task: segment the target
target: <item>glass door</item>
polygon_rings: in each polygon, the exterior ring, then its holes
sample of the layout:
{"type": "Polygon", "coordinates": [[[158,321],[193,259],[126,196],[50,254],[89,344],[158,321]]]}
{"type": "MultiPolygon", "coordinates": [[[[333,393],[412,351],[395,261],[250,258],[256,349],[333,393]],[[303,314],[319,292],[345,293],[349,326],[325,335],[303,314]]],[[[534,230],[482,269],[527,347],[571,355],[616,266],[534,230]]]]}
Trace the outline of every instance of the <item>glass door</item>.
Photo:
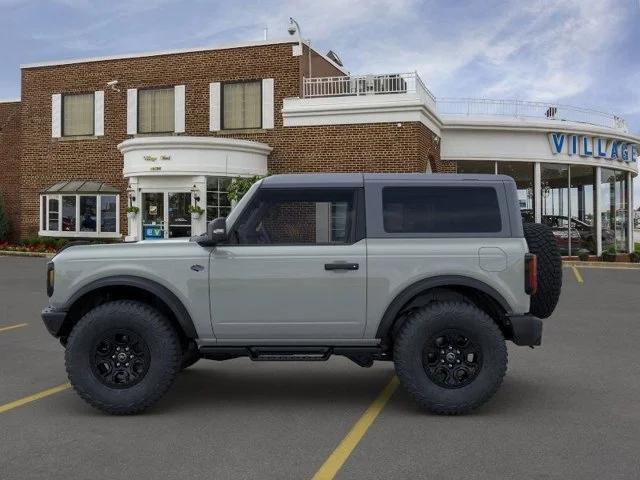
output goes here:
{"type": "Polygon", "coordinates": [[[183,192],[171,192],[167,193],[168,199],[168,238],[191,237],[191,215],[188,208],[191,204],[191,193],[183,192]]]}
{"type": "Polygon", "coordinates": [[[165,194],[160,192],[146,192],[142,194],[142,236],[143,240],[150,239],[160,239],[165,238],[165,219],[164,198],[165,194]]]}

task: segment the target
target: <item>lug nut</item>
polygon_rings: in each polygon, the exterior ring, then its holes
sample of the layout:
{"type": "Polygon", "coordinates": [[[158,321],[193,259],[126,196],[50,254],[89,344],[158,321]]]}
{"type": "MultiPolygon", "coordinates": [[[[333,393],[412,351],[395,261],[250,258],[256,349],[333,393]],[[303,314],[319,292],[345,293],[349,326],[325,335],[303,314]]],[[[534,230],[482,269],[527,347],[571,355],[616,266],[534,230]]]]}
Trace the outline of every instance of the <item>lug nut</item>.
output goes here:
{"type": "Polygon", "coordinates": [[[129,365],[129,363],[126,363],[125,366],[128,367],[129,365]]]}
{"type": "Polygon", "coordinates": [[[459,360],[457,360],[457,363],[461,363],[461,361],[459,360]]]}
{"type": "Polygon", "coordinates": [[[115,359],[115,355],[112,355],[112,359],[115,359]]]}
{"type": "Polygon", "coordinates": [[[117,347],[116,350],[119,351],[120,351],[120,347],[117,347]]]}
{"type": "Polygon", "coordinates": [[[116,366],[119,367],[120,365],[120,363],[117,363],[116,366]]]}
{"type": "Polygon", "coordinates": [[[444,363],[444,359],[441,359],[441,363],[444,363]]]}
{"type": "Polygon", "coordinates": [[[442,349],[440,353],[443,354],[446,352],[443,350],[442,349]]]}
{"type": "Polygon", "coordinates": [[[125,350],[128,351],[129,351],[129,347],[126,347],[125,350]]]}
{"type": "Polygon", "coordinates": [[[133,359],[135,357],[132,355],[130,355],[130,359],[133,359]]]}
{"type": "Polygon", "coordinates": [[[447,365],[450,367],[448,368],[452,368],[453,365],[451,364],[447,365]]]}

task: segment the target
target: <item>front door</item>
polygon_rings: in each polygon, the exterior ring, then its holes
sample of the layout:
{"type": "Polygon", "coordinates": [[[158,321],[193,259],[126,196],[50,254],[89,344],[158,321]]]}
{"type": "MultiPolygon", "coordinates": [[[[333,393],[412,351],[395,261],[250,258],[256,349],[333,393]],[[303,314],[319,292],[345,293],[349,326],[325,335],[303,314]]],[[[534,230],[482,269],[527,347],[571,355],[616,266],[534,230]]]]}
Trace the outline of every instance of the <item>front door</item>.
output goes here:
{"type": "Polygon", "coordinates": [[[189,207],[191,203],[191,193],[187,192],[142,192],[142,238],[146,240],[155,239],[191,237],[191,215],[189,211],[189,207]]]}
{"type": "Polygon", "coordinates": [[[358,189],[295,189],[277,190],[261,189],[230,231],[229,244],[216,246],[211,255],[211,305],[214,333],[218,339],[307,339],[362,338],[365,325],[366,305],[366,241],[359,226],[364,220],[364,214],[357,215],[358,189]]]}

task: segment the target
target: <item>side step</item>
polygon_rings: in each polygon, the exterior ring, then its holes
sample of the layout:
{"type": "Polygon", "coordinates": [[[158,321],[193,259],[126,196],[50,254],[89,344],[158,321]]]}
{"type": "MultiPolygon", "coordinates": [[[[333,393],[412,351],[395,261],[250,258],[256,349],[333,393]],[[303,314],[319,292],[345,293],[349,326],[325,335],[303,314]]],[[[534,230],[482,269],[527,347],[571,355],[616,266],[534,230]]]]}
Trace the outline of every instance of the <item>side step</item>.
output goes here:
{"type": "Polygon", "coordinates": [[[391,360],[391,357],[378,346],[333,347],[315,346],[261,346],[239,347],[215,346],[201,346],[199,350],[202,357],[219,361],[242,357],[248,357],[253,361],[327,361],[332,354],[345,356],[362,367],[370,367],[374,360],[391,360]]]}

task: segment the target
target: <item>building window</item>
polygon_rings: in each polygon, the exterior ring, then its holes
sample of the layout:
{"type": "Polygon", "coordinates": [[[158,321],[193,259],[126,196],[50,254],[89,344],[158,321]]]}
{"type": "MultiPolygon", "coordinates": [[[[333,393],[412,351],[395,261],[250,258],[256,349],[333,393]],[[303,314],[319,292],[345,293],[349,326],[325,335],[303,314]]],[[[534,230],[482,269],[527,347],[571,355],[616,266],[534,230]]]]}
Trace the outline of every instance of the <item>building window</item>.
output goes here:
{"type": "Polygon", "coordinates": [[[569,227],[569,165],[561,164],[541,163],[541,208],[542,222],[551,228],[560,252],[563,255],[570,255],[572,245],[575,250],[579,243],[579,238],[575,232],[570,232],[569,227]]]}
{"type": "Polygon", "coordinates": [[[120,196],[112,194],[44,194],[41,195],[42,211],[41,228],[40,235],[47,236],[80,237],[119,237],[118,202],[120,196]]]}
{"type": "Polygon", "coordinates": [[[628,251],[628,224],[629,220],[628,211],[628,185],[626,172],[603,168],[601,168],[601,176],[600,199],[601,199],[602,247],[603,252],[619,253],[628,251]]]}
{"type": "Polygon", "coordinates": [[[462,174],[496,174],[496,162],[492,161],[457,161],[457,173],[462,174]]]}
{"type": "Polygon", "coordinates": [[[161,89],[143,89],[138,91],[138,127],[137,131],[140,133],[163,133],[174,132],[175,126],[175,88],[163,88],[161,89]]]}
{"type": "Polygon", "coordinates": [[[87,93],[85,94],[67,94],[63,95],[63,108],[62,136],[90,136],[94,134],[94,108],[95,106],[94,93],[87,93]]]}
{"type": "Polygon", "coordinates": [[[207,213],[207,221],[211,221],[216,218],[221,217],[227,217],[231,209],[231,204],[227,193],[231,178],[227,177],[207,177],[207,203],[206,207],[207,213]]]}
{"type": "Polygon", "coordinates": [[[230,83],[223,84],[223,104],[222,129],[254,129],[262,127],[262,81],[230,83]]]}
{"type": "Polygon", "coordinates": [[[569,198],[571,217],[570,229],[573,235],[574,231],[578,236],[576,248],[572,245],[571,255],[577,255],[582,248],[592,254],[597,254],[597,235],[594,208],[596,201],[595,194],[596,190],[595,179],[595,167],[579,165],[570,165],[570,187],[569,198]]]}
{"type": "Polygon", "coordinates": [[[534,194],[534,164],[527,162],[497,162],[498,173],[512,177],[516,183],[519,205],[521,212],[523,222],[534,222],[534,211],[535,207],[534,194]]]}

